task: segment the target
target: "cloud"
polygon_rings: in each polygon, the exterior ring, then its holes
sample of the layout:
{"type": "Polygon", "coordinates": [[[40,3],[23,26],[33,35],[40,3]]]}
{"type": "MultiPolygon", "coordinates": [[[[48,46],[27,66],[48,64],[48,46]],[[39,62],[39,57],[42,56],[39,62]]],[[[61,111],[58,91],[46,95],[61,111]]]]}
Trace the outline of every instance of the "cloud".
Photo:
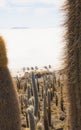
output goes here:
{"type": "Polygon", "coordinates": [[[61,19],[61,15],[59,14],[61,14],[60,7],[63,3],[66,0],[0,0],[0,7],[1,11],[0,12],[1,16],[0,25],[1,28],[6,27],[18,26],[18,25],[20,26],[35,27],[39,28],[37,27],[54,27],[59,25],[61,20],[59,19],[61,19]],[[6,23],[4,22],[6,19],[6,23]]]}
{"type": "Polygon", "coordinates": [[[0,8],[4,8],[8,6],[6,5],[10,5],[8,7],[13,5],[17,6],[15,5],[21,6],[29,4],[41,3],[50,5],[51,4],[57,5],[58,6],[63,4],[65,0],[0,0],[0,8]]]}
{"type": "Polygon", "coordinates": [[[23,5],[36,3],[40,3],[49,4],[53,4],[58,5],[58,6],[63,4],[65,0],[11,0],[13,1],[9,0],[10,3],[19,5],[23,5]]]}
{"type": "Polygon", "coordinates": [[[17,12],[19,10],[19,12],[29,12],[27,11],[31,9],[29,8],[49,8],[50,7],[51,8],[57,6],[58,9],[60,5],[61,6],[65,0],[0,0],[0,8],[7,9],[12,9],[10,8],[15,9],[16,7],[17,12]],[[25,10],[26,11],[23,10],[24,8],[25,10]],[[17,9],[18,7],[19,9],[17,9]],[[29,9],[26,9],[27,8],[29,9]]]}
{"type": "Polygon", "coordinates": [[[9,11],[10,9],[21,13],[30,13],[33,9],[34,13],[41,15],[44,14],[42,15],[46,14],[51,11],[55,9],[56,7],[57,9],[61,7],[61,6],[65,0],[8,0],[10,6],[8,7],[9,11]]]}
{"type": "Polygon", "coordinates": [[[19,3],[28,3],[37,2],[50,3],[59,3],[59,4],[65,1],[66,0],[12,0],[12,2],[19,3]]]}

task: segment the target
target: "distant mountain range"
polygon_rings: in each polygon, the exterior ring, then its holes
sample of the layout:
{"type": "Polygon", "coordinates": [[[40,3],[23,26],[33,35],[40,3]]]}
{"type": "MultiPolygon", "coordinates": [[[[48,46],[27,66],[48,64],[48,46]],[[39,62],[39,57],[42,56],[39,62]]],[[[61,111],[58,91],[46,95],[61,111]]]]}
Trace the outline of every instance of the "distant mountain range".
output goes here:
{"type": "Polygon", "coordinates": [[[29,27],[13,27],[10,29],[29,29],[29,27]]]}

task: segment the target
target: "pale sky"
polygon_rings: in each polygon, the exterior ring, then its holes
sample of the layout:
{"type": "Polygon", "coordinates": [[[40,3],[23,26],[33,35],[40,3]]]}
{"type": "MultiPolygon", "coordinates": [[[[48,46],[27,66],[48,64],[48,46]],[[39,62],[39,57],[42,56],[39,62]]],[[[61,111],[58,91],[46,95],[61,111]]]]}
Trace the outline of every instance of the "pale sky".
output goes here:
{"type": "Polygon", "coordinates": [[[52,28],[60,25],[61,20],[62,16],[60,9],[63,4],[65,0],[0,0],[0,28],[4,29],[7,28],[9,29],[15,27],[19,27],[36,28],[52,28]]]}
{"type": "Polygon", "coordinates": [[[42,66],[51,64],[57,68],[61,65],[60,64],[62,48],[63,44],[62,43],[63,30],[61,26],[62,22],[63,24],[63,19],[61,10],[60,9],[63,4],[65,0],[0,0],[0,33],[4,38],[7,44],[7,51],[9,59],[9,67],[12,68],[16,68],[26,66],[24,67],[31,66],[37,66],[35,65],[42,66]]]}

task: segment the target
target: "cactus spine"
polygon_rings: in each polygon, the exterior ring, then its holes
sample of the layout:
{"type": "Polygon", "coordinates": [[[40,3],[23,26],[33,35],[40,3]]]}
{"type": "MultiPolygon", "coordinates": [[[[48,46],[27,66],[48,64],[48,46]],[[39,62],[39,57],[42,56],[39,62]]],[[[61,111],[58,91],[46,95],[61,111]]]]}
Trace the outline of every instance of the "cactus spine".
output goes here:
{"type": "Polygon", "coordinates": [[[81,128],[81,0],[67,0],[66,9],[67,13],[66,30],[67,28],[66,39],[66,48],[67,52],[66,61],[67,66],[66,67],[67,83],[66,87],[68,95],[67,94],[68,99],[67,99],[69,104],[68,108],[68,112],[69,128],[67,129],[72,130],[80,130],[81,128]]]}
{"type": "Polygon", "coordinates": [[[7,65],[8,61],[6,53],[5,43],[2,37],[0,35],[0,130],[21,130],[21,126],[20,113],[19,105],[17,95],[12,79],[9,71],[7,65]]]}

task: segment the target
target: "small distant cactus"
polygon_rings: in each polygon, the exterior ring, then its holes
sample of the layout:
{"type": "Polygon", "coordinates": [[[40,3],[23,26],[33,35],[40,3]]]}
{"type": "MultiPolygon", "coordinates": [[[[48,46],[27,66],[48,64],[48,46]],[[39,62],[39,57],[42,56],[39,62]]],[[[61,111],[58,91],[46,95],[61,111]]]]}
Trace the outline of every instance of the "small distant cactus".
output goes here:
{"type": "Polygon", "coordinates": [[[56,85],[56,76],[54,72],[53,75],[54,82],[56,85]]]}
{"type": "Polygon", "coordinates": [[[58,98],[57,93],[55,93],[56,97],[56,106],[58,106],[58,98]]]}
{"type": "Polygon", "coordinates": [[[38,122],[36,128],[36,130],[44,130],[43,124],[40,122],[38,122]]]}
{"type": "Polygon", "coordinates": [[[49,125],[47,112],[47,105],[46,98],[46,94],[44,90],[44,101],[43,99],[44,103],[43,101],[44,105],[43,108],[44,106],[44,128],[45,130],[49,130],[49,125]]]}
{"type": "Polygon", "coordinates": [[[49,126],[51,126],[51,92],[49,88],[47,92],[48,105],[48,116],[49,126]]]}
{"type": "Polygon", "coordinates": [[[5,43],[2,37],[0,35],[0,130],[21,130],[21,125],[20,112],[18,99],[16,91],[11,77],[9,70],[7,66],[8,61],[6,53],[6,50],[5,43]]]}
{"type": "Polygon", "coordinates": [[[21,113],[23,113],[23,95],[20,96],[20,97],[21,109],[21,113]]]}
{"type": "Polygon", "coordinates": [[[64,106],[63,93],[63,85],[61,83],[61,109],[64,113],[64,106]]]}
{"type": "Polygon", "coordinates": [[[17,89],[19,93],[20,85],[20,81],[18,77],[19,76],[16,77],[17,81],[17,89]]]}
{"type": "Polygon", "coordinates": [[[23,90],[24,88],[24,92],[26,92],[27,87],[27,83],[25,82],[24,86],[23,90]]]}
{"type": "Polygon", "coordinates": [[[34,107],[34,99],[33,95],[30,99],[29,97],[28,103],[29,105],[33,105],[34,107]]]}
{"type": "Polygon", "coordinates": [[[25,115],[26,113],[26,123],[28,129],[29,127],[28,116],[28,111],[26,111],[25,115]]]}
{"type": "Polygon", "coordinates": [[[31,88],[28,84],[27,88],[26,92],[27,90],[27,100],[29,100],[31,96],[31,88]]]}
{"type": "Polygon", "coordinates": [[[51,98],[51,102],[53,99],[53,88],[50,88],[51,98]]]}
{"type": "Polygon", "coordinates": [[[58,82],[58,87],[60,87],[60,79],[58,79],[57,84],[58,82]]]}
{"type": "Polygon", "coordinates": [[[30,107],[27,109],[28,113],[29,125],[30,130],[36,130],[36,123],[34,118],[34,114],[32,113],[32,109],[30,107]]]}
{"type": "Polygon", "coordinates": [[[36,77],[37,81],[38,92],[40,92],[39,84],[38,77],[36,77]]]}

